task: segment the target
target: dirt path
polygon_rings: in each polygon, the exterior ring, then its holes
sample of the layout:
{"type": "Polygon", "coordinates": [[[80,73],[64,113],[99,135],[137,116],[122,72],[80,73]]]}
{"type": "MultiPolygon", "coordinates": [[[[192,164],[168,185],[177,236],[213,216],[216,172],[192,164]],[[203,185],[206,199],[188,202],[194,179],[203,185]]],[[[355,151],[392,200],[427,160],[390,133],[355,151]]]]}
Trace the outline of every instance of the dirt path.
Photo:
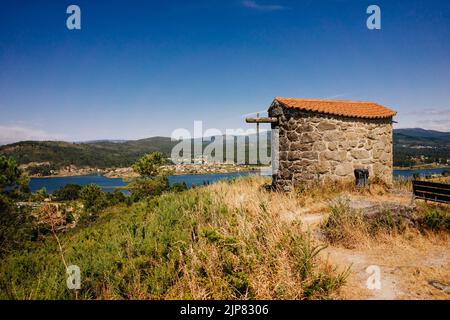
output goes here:
{"type": "Polygon", "coordinates": [[[422,239],[419,244],[414,246],[402,242],[381,244],[372,248],[350,249],[329,246],[324,253],[332,264],[338,265],[342,269],[350,265],[352,271],[344,288],[341,293],[341,298],[350,299],[377,299],[381,300],[404,299],[450,299],[450,294],[434,287],[429,283],[434,280],[447,286],[450,282],[450,251],[446,242],[440,242],[432,243],[422,239]],[[377,289],[368,289],[367,282],[372,273],[367,273],[369,265],[379,267],[380,273],[381,287],[377,289]]]}
{"type": "Polygon", "coordinates": [[[399,287],[398,283],[399,281],[393,273],[393,269],[379,266],[374,259],[372,259],[363,252],[356,252],[352,250],[337,248],[332,248],[328,247],[326,252],[330,261],[331,262],[341,267],[350,266],[351,272],[346,286],[343,291],[343,296],[346,298],[389,300],[398,299],[403,293],[399,287]],[[374,275],[371,266],[379,267],[380,273],[380,288],[368,289],[367,284],[370,277],[374,275]]]}
{"type": "MultiPolygon", "coordinates": [[[[425,236],[418,234],[413,234],[407,237],[403,236],[391,237],[377,241],[371,241],[354,249],[333,246],[329,246],[322,253],[322,257],[342,270],[351,265],[351,271],[346,284],[339,294],[338,298],[345,299],[369,299],[384,300],[407,299],[443,299],[450,300],[450,294],[431,285],[430,282],[436,281],[444,286],[450,285],[450,237],[445,235],[435,236],[431,235],[425,236]],[[379,270],[380,287],[369,289],[367,283],[369,277],[373,276],[373,270],[366,270],[371,266],[379,270]]],[[[317,204],[313,210],[302,208],[285,214],[281,217],[288,221],[301,220],[304,230],[310,230],[319,242],[324,241],[319,229],[321,224],[328,217],[328,213],[322,209],[326,206],[317,204]]],[[[370,204],[353,198],[355,205],[366,206],[370,204]]],[[[408,203],[410,199],[402,199],[402,202],[408,203]]],[[[388,201],[400,201],[394,198],[388,201]]]]}

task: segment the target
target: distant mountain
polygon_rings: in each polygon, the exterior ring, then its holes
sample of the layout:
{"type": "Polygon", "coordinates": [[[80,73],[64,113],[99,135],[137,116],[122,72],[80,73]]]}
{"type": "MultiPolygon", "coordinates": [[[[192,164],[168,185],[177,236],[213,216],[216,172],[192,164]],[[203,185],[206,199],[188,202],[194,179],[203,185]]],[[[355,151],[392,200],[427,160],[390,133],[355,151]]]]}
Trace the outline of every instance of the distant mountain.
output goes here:
{"type": "Polygon", "coordinates": [[[427,130],[418,128],[412,129],[394,129],[394,144],[400,145],[400,146],[413,148],[428,147],[450,147],[450,132],[443,132],[431,130],[427,130]]]}
{"type": "Polygon", "coordinates": [[[123,143],[128,141],[130,140],[118,139],[120,140],[106,139],[99,139],[101,140],[97,140],[81,141],[77,143],[80,143],[85,144],[100,143],[104,142],[119,143],[123,143]]]}
{"type": "MultiPolygon", "coordinates": [[[[26,141],[0,146],[0,153],[15,158],[17,162],[21,164],[49,162],[54,169],[69,165],[97,167],[97,168],[129,166],[144,154],[156,151],[160,151],[169,157],[173,147],[177,142],[168,137],[152,137],[147,139],[133,140],[102,140],[74,143],[58,141],[26,141]]],[[[394,129],[394,165],[399,166],[408,166],[417,164],[418,159],[427,163],[434,162],[446,164],[450,157],[450,132],[442,132],[417,128],[410,129],[394,129]]],[[[246,136],[245,142],[240,142],[255,149],[255,143],[250,142],[246,136]]],[[[192,144],[202,143],[200,139],[193,139],[192,144]]],[[[203,145],[210,144],[207,140],[203,145]]],[[[235,145],[239,143],[236,138],[235,145]]]]}
{"type": "Polygon", "coordinates": [[[428,130],[420,128],[407,128],[403,129],[396,129],[394,130],[394,134],[417,138],[425,139],[429,139],[446,140],[450,143],[450,132],[443,132],[432,130],[428,130]]]}

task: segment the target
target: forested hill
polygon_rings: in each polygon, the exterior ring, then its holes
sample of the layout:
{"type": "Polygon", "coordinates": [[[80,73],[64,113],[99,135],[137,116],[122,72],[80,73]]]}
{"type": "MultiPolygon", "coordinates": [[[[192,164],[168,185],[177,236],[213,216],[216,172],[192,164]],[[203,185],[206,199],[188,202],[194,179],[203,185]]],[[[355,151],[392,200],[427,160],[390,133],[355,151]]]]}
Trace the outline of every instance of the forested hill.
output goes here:
{"type": "Polygon", "coordinates": [[[410,129],[398,129],[394,130],[394,165],[399,166],[409,166],[419,164],[435,163],[438,164],[448,165],[450,160],[450,132],[443,132],[418,128],[414,128],[410,129]]]}
{"type": "MultiPolygon", "coordinates": [[[[153,137],[148,139],[121,141],[93,141],[81,143],[75,143],[52,141],[26,141],[0,146],[0,154],[13,157],[20,164],[49,162],[52,167],[59,168],[69,165],[103,168],[108,167],[122,167],[129,166],[147,152],[159,151],[170,157],[172,147],[177,143],[166,137],[153,137]]],[[[450,157],[450,132],[441,132],[416,128],[412,129],[394,129],[394,166],[407,166],[425,163],[435,163],[446,164],[450,157]]]]}
{"type": "Polygon", "coordinates": [[[154,137],[145,139],[125,141],[121,142],[106,141],[98,141],[82,143],[75,143],[55,141],[24,141],[2,146],[0,148],[0,153],[15,158],[19,164],[26,164],[32,162],[42,163],[43,162],[50,162],[51,165],[57,168],[68,165],[85,166],[101,168],[110,167],[122,167],[130,165],[147,152],[160,151],[169,156],[173,145],[177,142],[172,142],[170,138],[166,137],[154,137]]]}

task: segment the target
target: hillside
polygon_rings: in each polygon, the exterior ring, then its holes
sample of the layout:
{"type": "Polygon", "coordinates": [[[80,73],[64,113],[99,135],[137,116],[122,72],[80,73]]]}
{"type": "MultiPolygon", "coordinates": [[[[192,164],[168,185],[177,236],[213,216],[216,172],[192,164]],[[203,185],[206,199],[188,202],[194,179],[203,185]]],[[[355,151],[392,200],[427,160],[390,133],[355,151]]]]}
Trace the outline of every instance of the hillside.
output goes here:
{"type": "Polygon", "coordinates": [[[102,168],[109,167],[121,167],[128,166],[135,162],[138,158],[147,153],[155,151],[160,151],[167,155],[170,155],[170,151],[175,143],[170,138],[164,137],[151,137],[153,138],[121,142],[104,141],[81,143],[73,143],[58,141],[25,141],[7,145],[0,147],[0,153],[15,158],[19,164],[26,164],[32,162],[42,163],[43,162],[48,162],[54,167],[59,168],[67,165],[86,166],[102,168]]]}
{"type": "MultiPolygon", "coordinates": [[[[400,193],[390,194],[381,186],[373,185],[363,192],[347,185],[330,185],[312,188],[306,192],[279,193],[267,192],[263,186],[271,181],[260,176],[220,182],[210,186],[192,189],[179,193],[171,192],[127,206],[123,204],[110,207],[92,217],[88,212],[78,211],[80,221],[67,232],[60,232],[57,242],[43,220],[39,225],[40,237],[25,242],[26,250],[13,251],[3,256],[0,268],[0,299],[76,299],[75,293],[67,290],[64,260],[80,268],[82,283],[77,299],[363,299],[447,299],[447,293],[429,285],[430,279],[444,284],[450,277],[449,232],[437,223],[449,220],[447,207],[420,203],[414,209],[410,206],[410,196],[400,193]],[[383,267],[383,290],[368,290],[366,284],[368,265],[378,265],[383,267]],[[410,210],[420,218],[416,224],[408,220],[410,210]],[[360,215],[362,208],[370,211],[373,215],[360,215]],[[392,202],[396,204],[387,211],[385,206],[392,202]]],[[[68,223],[73,223],[74,211],[62,209],[58,214],[68,223]]],[[[38,216],[45,216],[49,204],[36,211],[38,216]]],[[[60,204],[57,208],[73,208],[73,202],[60,204]]]]}
{"type": "MultiPolygon", "coordinates": [[[[20,164],[49,162],[51,167],[57,169],[69,165],[73,165],[81,167],[86,166],[99,168],[114,167],[124,167],[129,166],[147,152],[159,151],[170,157],[171,148],[178,142],[171,141],[170,137],[152,137],[148,139],[115,141],[104,140],[75,143],[56,141],[26,141],[0,146],[0,153],[14,158],[20,164]]],[[[411,129],[394,129],[394,166],[410,166],[419,164],[436,163],[443,165],[447,164],[450,159],[450,132],[443,132],[415,128],[411,129]]],[[[198,144],[198,139],[193,142],[198,144]]]]}
{"type": "Polygon", "coordinates": [[[445,140],[450,143],[450,132],[443,132],[432,130],[427,130],[420,128],[407,128],[405,129],[395,129],[395,133],[398,135],[408,136],[412,138],[422,138],[436,140],[445,140]]]}
{"type": "Polygon", "coordinates": [[[442,132],[430,130],[426,130],[419,128],[415,128],[411,129],[398,129],[394,130],[394,165],[399,166],[410,166],[420,164],[435,163],[444,164],[449,164],[450,158],[450,132],[442,132]]]}
{"type": "MultiPolygon", "coordinates": [[[[106,210],[93,222],[76,227],[67,234],[60,234],[64,258],[82,269],[83,283],[78,297],[82,299],[273,299],[327,298],[345,283],[345,275],[329,268],[327,264],[312,255],[302,256],[302,250],[317,250],[318,246],[307,240],[299,224],[284,225],[276,210],[267,211],[263,206],[269,203],[269,193],[258,199],[254,195],[245,205],[231,202],[237,195],[250,188],[257,191],[264,180],[260,178],[254,182],[250,179],[231,189],[228,183],[219,183],[217,187],[191,189],[182,193],[168,193],[154,199],[137,203],[131,206],[117,206],[106,210]],[[308,263],[308,269],[302,270],[302,264],[308,263]],[[276,290],[279,285],[284,290],[276,290]]],[[[42,242],[30,243],[32,254],[14,252],[3,258],[0,268],[0,299],[73,299],[73,293],[66,289],[61,259],[53,238],[49,234],[42,242]],[[29,271],[22,272],[21,265],[29,271]]]]}

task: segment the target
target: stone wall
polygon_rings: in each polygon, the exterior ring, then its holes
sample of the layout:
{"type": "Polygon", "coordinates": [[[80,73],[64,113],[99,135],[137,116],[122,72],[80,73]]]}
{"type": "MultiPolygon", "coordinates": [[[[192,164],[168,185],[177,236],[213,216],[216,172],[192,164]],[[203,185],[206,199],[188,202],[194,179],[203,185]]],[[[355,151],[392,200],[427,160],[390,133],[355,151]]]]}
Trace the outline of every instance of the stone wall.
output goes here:
{"type": "Polygon", "coordinates": [[[304,111],[298,109],[273,106],[269,110],[269,117],[279,117],[279,124],[272,124],[272,129],[279,128],[279,164],[278,171],[273,177],[274,187],[288,189],[292,186],[313,182],[318,180],[322,181],[331,180],[354,180],[354,169],[365,168],[369,170],[369,179],[376,177],[391,185],[392,181],[392,168],[393,162],[392,139],[392,119],[369,119],[349,118],[304,111]]]}

